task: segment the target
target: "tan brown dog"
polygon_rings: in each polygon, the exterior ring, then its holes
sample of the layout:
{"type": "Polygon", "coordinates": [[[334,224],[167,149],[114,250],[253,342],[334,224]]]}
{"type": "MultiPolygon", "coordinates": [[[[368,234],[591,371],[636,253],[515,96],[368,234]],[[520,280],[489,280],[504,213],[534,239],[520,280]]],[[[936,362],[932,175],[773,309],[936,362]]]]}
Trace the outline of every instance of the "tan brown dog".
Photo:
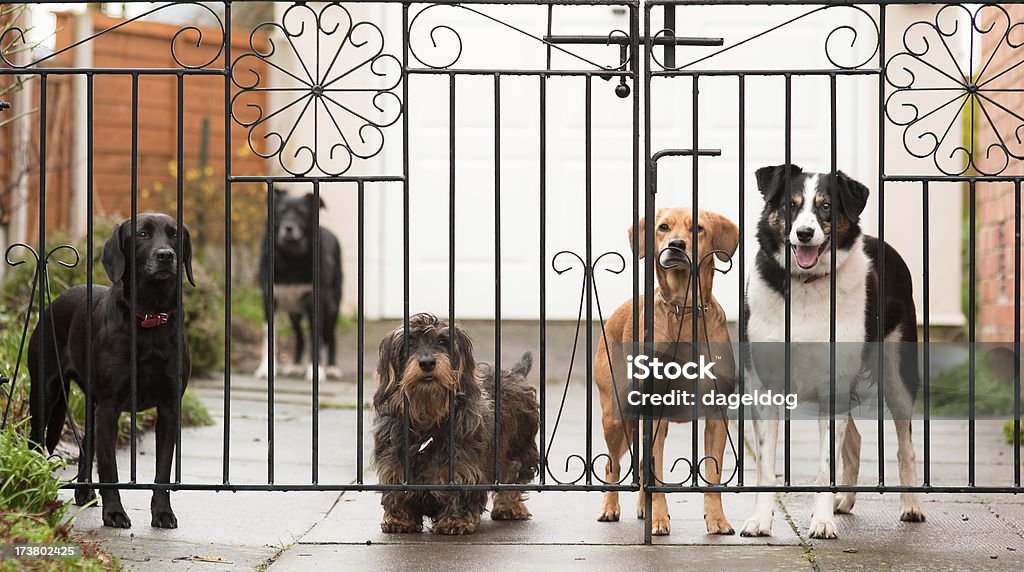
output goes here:
{"type": "MultiPolygon", "coordinates": [[[[692,340],[693,310],[689,263],[681,253],[693,258],[692,239],[693,216],[690,208],[662,208],[656,213],[654,247],[657,258],[655,264],[658,286],[654,303],[654,335],[656,343],[687,344],[692,340]]],[[[735,370],[724,311],[711,294],[715,256],[727,261],[738,247],[738,226],[718,213],[701,210],[698,217],[696,260],[700,261],[698,314],[701,337],[715,344],[715,380],[699,381],[699,392],[732,393],[735,370]]],[[[633,343],[633,300],[628,300],[617,309],[607,321],[593,367],[595,381],[599,389],[602,407],[602,421],[609,458],[606,468],[606,483],[620,482],[621,459],[633,440],[631,423],[621,415],[623,371],[621,355],[614,357],[608,353],[621,353],[623,345],[633,343]]],[[[727,435],[727,420],[719,409],[702,407],[697,414],[705,418],[704,444],[705,466],[703,476],[709,483],[718,484],[721,480],[721,470],[727,435]]],[[[708,532],[714,534],[734,534],[733,528],[723,512],[720,493],[704,493],[704,515],[708,532]]],[[[663,455],[669,420],[656,416],[652,429],[654,473],[658,483],[663,483],[663,455]]],[[[654,535],[668,535],[671,529],[665,493],[653,493],[652,530],[654,535]]],[[[618,521],[620,516],[618,492],[605,492],[599,521],[618,521]]],[[[640,237],[634,241],[632,226],[628,229],[631,245],[641,258],[645,255],[645,221],[639,220],[640,237]]],[[[640,519],[645,515],[642,490],[636,512],[640,519]]],[[[642,325],[644,301],[642,296],[638,301],[639,319],[642,325]]],[[[697,346],[706,354],[707,348],[702,338],[697,346]]],[[[686,422],[690,419],[673,416],[672,421],[686,422]]]]}

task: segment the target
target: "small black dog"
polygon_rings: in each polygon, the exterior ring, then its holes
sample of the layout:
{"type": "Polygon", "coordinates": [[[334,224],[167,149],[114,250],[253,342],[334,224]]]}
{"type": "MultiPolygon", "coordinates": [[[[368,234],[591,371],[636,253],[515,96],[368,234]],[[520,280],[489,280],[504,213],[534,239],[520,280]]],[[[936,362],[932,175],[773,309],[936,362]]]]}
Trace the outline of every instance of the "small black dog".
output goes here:
{"type": "MultiPolygon", "coordinates": [[[[489,364],[476,364],[471,340],[464,330],[426,313],[410,316],[408,340],[401,326],[385,337],[379,346],[378,385],[374,398],[374,464],[381,484],[402,484],[405,454],[404,413],[409,416],[408,455],[410,484],[441,484],[449,482],[449,447],[454,447],[454,482],[460,484],[484,484],[494,482],[494,448],[499,446],[501,483],[525,484],[533,480],[539,468],[539,453],[536,441],[539,425],[539,408],[535,389],[525,380],[532,366],[532,356],[528,351],[513,368],[501,371],[501,443],[494,443],[495,372],[489,364]],[[454,417],[449,418],[449,396],[455,393],[454,417]]],[[[486,491],[437,491],[411,492],[389,491],[383,493],[384,517],[380,526],[385,533],[421,532],[424,516],[433,519],[432,533],[451,535],[474,533],[487,503],[486,491]]],[[[524,520],[531,517],[520,491],[495,492],[491,516],[495,520],[524,520]]]]}
{"type": "MultiPolygon", "coordinates": [[[[47,308],[42,317],[46,327],[37,327],[30,339],[28,361],[31,384],[31,440],[52,452],[60,440],[67,409],[66,396],[72,379],[92,398],[94,424],[88,428],[80,451],[79,482],[85,482],[91,475],[94,449],[101,483],[117,483],[116,440],[120,413],[131,410],[131,352],[130,331],[136,328],[137,356],[137,410],[157,407],[156,438],[156,483],[169,483],[181,398],[190,376],[190,359],[187,344],[181,339],[181,384],[175,380],[178,371],[177,336],[182,335],[183,319],[176,314],[179,279],[178,229],[175,219],[163,213],[138,214],[133,252],[130,219],[117,226],[104,246],[102,263],[113,286],[93,286],[91,388],[86,373],[86,352],[87,286],[76,286],[59,295],[47,308]],[[137,315],[131,315],[131,257],[135,263],[137,315]],[[44,372],[40,372],[39,351],[44,351],[44,372]],[[44,409],[39,411],[39,392],[44,393],[44,409]]],[[[100,491],[103,503],[103,521],[106,526],[124,528],[132,526],[116,489],[106,487],[100,491]]],[[[156,490],[151,500],[152,527],[177,528],[177,520],[170,506],[169,491],[156,490]]],[[[192,250],[188,228],[183,228],[181,262],[190,284],[195,285],[191,264],[192,250]]],[[[76,503],[82,506],[95,498],[94,489],[77,488],[75,495],[76,503]]]]}
{"type": "MultiPolygon", "coordinates": [[[[339,241],[333,233],[321,226],[319,232],[320,263],[319,268],[319,288],[316,295],[319,306],[319,320],[320,332],[313,332],[314,294],[313,281],[314,231],[314,212],[325,207],[324,202],[311,193],[303,196],[291,196],[278,189],[274,197],[274,238],[272,248],[268,238],[264,239],[260,260],[259,275],[265,306],[265,314],[268,324],[280,306],[288,313],[295,336],[294,367],[300,369],[305,346],[305,338],[302,327],[302,317],[307,315],[311,339],[321,339],[321,349],[327,348],[327,376],[338,378],[341,373],[336,366],[336,352],[335,333],[341,302],[342,286],[341,250],[339,241]],[[273,300],[270,293],[268,254],[272,250],[274,259],[273,300]]],[[[265,326],[261,362],[255,374],[258,378],[267,378],[269,367],[268,339],[270,330],[265,326]]],[[[312,364],[306,377],[313,379],[312,364]]]]}

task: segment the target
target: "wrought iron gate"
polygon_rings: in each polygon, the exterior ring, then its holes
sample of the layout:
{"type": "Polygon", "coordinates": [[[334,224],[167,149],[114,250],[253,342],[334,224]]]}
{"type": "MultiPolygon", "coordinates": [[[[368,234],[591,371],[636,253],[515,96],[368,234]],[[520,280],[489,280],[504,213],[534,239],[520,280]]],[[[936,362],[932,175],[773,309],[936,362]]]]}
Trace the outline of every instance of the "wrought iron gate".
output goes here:
{"type": "MultiPolygon", "coordinates": [[[[173,66],[101,67],[72,56],[106,35],[167,13],[172,5],[146,5],[135,16],[48,53],[26,50],[2,58],[0,79],[29,81],[33,95],[14,98],[5,115],[24,113],[37,124],[38,174],[31,189],[33,238],[7,247],[7,264],[33,263],[36,269],[21,333],[23,345],[40,309],[51,302],[47,264],[83,265],[92,286],[94,234],[96,89],[111,78],[127,78],[131,104],[120,112],[131,131],[129,210],[133,227],[140,207],[140,108],[143,85],[153,77],[171,78],[176,106],[174,165],[177,221],[190,223],[185,200],[188,85],[201,79],[215,82],[224,111],[222,160],[213,184],[223,195],[223,223],[224,311],[222,479],[213,483],[182,479],[180,418],[173,482],[156,485],[136,480],[136,416],[131,415],[131,477],[122,483],[93,483],[90,474],[67,486],[188,490],[466,490],[639,491],[645,483],[647,541],[651,534],[651,494],[662,492],[834,491],[1021,492],[1019,359],[1012,374],[1013,479],[984,485],[975,480],[975,378],[977,327],[976,197],[999,185],[1012,185],[1012,270],[1012,340],[1003,340],[1020,356],[1020,138],[1021,112],[999,98],[1022,90],[1001,83],[1023,60],[999,70],[988,67],[999,50],[1020,50],[1018,13],[996,6],[931,6],[928,19],[893,20],[895,11],[921,3],[847,2],[841,4],[758,0],[503,0],[473,0],[452,5],[408,2],[303,3],[280,7],[275,20],[241,31],[231,21],[244,2],[187,3],[205,24],[180,25],[167,46],[173,66]],[[732,442],[731,476],[718,486],[701,474],[697,423],[691,424],[690,453],[680,458],[688,468],[681,479],[659,481],[637,452],[651,450],[651,423],[633,423],[629,468],[617,482],[606,482],[600,472],[601,448],[593,439],[595,403],[592,362],[612,299],[597,294],[603,278],[625,273],[632,299],[633,340],[653,338],[654,286],[655,246],[624,256],[594,243],[609,229],[595,226],[595,209],[605,208],[610,195],[595,196],[599,163],[609,161],[622,172],[615,233],[625,227],[654,236],[656,211],[674,181],[690,190],[677,198],[695,208],[735,200],[740,229],[753,229],[747,181],[756,165],[748,157],[752,102],[763,100],[766,77],[782,95],[780,163],[794,163],[794,100],[811,81],[826,87],[829,124],[815,126],[829,148],[819,150],[819,170],[852,169],[839,161],[845,137],[878,149],[866,167],[877,201],[877,236],[886,239],[886,187],[913,185],[922,202],[922,299],[925,377],[923,395],[924,481],[911,485],[887,485],[883,461],[873,484],[838,485],[816,486],[797,484],[791,478],[789,413],[785,425],[785,485],[765,487],[744,483],[744,419],[741,407],[732,442]],[[387,285],[367,280],[367,246],[377,239],[365,213],[375,194],[399,193],[401,286],[392,290],[407,330],[420,280],[411,271],[419,214],[413,206],[419,188],[435,189],[431,227],[445,235],[446,265],[435,277],[448,281],[445,306],[432,309],[453,322],[461,319],[456,310],[457,244],[475,241],[458,230],[458,190],[479,185],[493,190],[493,206],[485,225],[493,228],[493,363],[502,368],[502,292],[534,290],[539,372],[541,473],[536,484],[383,485],[364,481],[367,384],[372,384],[362,351],[377,342],[366,338],[367,292],[387,285]],[[275,190],[292,187],[320,197],[354,193],[354,252],[357,395],[354,436],[339,448],[336,435],[321,439],[319,382],[311,384],[310,482],[281,482],[275,475],[274,321],[270,321],[265,482],[241,483],[232,470],[232,376],[241,372],[232,366],[233,196],[238,188],[259,188],[270,228],[273,224],[275,190]],[[967,339],[970,343],[967,479],[963,483],[934,484],[931,479],[930,324],[930,188],[954,184],[967,186],[967,339]],[[53,243],[47,196],[48,85],[74,77],[84,103],[84,183],[87,253],[53,243]],[[567,373],[549,368],[550,290],[579,276],[575,334],[567,373]],[[552,144],[551,121],[574,112],[582,195],[568,210],[550,180],[565,139],[552,144]],[[821,65],[728,59],[811,21],[825,22],[820,36],[795,43],[821,65]],[[686,36],[703,9],[741,20],[752,5],[773,22],[745,38],[686,36]],[[464,148],[459,114],[467,109],[484,111],[473,127],[486,133],[490,181],[457,175],[464,148]],[[523,207],[539,233],[525,247],[512,232],[506,209],[522,185],[536,191],[537,202],[523,207]],[[855,82],[871,101],[856,133],[842,133],[844,86],[855,82]],[[560,424],[573,408],[586,427],[585,437],[559,459],[553,448],[560,424]],[[322,480],[319,470],[326,441],[332,455],[354,455],[356,471],[350,480],[322,480]],[[531,250],[531,285],[503,268],[502,257],[518,247],[531,250]],[[728,159],[736,164],[724,191],[706,188],[705,165],[728,159]],[[415,171],[423,137],[435,137],[437,181],[415,171]],[[577,241],[552,243],[548,231],[572,216],[583,223],[577,241]],[[585,402],[581,408],[567,398],[574,369],[585,369],[585,402]],[[582,30],[598,10],[615,10],[620,28],[582,30]],[[615,97],[620,122],[609,136],[596,109],[615,97]],[[530,171],[507,164],[505,151],[517,145],[531,149],[530,171]],[[931,128],[926,120],[947,106],[961,105],[948,128],[931,128]],[[580,108],[553,107],[555,90],[570,84],[580,108]],[[986,62],[975,62],[976,39],[1000,35],[986,62]],[[532,144],[502,126],[504,116],[520,114],[532,144]],[[705,129],[702,123],[715,114],[731,117],[732,132],[705,129]],[[948,94],[955,98],[926,112],[917,95],[948,94]],[[728,90],[730,107],[701,98],[701,89],[728,90]],[[907,171],[889,166],[893,151],[920,162],[907,171]],[[690,118],[668,133],[660,123],[683,109],[690,118]],[[969,37],[967,70],[954,53],[961,34],[969,37]],[[248,172],[234,159],[242,145],[257,159],[248,172]],[[928,59],[944,48],[959,76],[928,59]],[[925,77],[923,68],[949,80],[949,85],[914,85],[925,77]],[[658,175],[684,157],[689,176],[658,175]],[[428,134],[416,114],[445,116],[428,134]],[[523,53],[495,49],[501,38],[515,38],[523,53]],[[966,141],[950,133],[963,113],[966,141]],[[674,90],[683,96],[666,104],[657,98],[674,90]],[[886,144],[889,135],[902,137],[903,150],[886,144]],[[1001,113],[1012,128],[1004,131],[993,113],[1001,113]],[[548,377],[566,377],[561,390],[548,377]]],[[[744,321],[743,286],[757,241],[743,231],[730,277],[736,276],[735,319],[744,321]]],[[[0,47],[29,47],[26,31],[15,22],[0,38],[0,47]]],[[[878,387],[877,458],[886,458],[882,388],[878,387]]],[[[5,392],[27,382],[20,355],[5,392]]],[[[312,368],[320,367],[320,338],[313,336],[312,368]]],[[[837,308],[834,283],[831,310],[833,337],[837,308]]],[[[323,317],[313,311],[314,332],[323,317]]],[[[700,338],[696,320],[690,337],[700,338]]]]}

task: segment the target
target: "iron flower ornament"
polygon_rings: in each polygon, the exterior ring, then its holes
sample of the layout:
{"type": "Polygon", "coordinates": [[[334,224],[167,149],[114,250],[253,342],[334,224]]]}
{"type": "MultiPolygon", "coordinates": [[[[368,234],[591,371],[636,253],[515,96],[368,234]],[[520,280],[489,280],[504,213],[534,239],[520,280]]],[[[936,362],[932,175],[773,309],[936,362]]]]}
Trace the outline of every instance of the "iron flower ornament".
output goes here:
{"type": "Polygon", "coordinates": [[[350,170],[357,160],[366,160],[379,154],[384,148],[384,130],[398,121],[402,112],[402,100],[395,91],[402,79],[401,64],[397,58],[384,52],[385,42],[381,28],[370,22],[356,21],[349,10],[341,4],[330,3],[317,10],[306,4],[294,4],[285,11],[280,22],[261,23],[250,34],[250,50],[232,63],[231,80],[238,90],[232,98],[231,115],[235,122],[248,129],[248,144],[253,153],[266,159],[276,159],[282,170],[293,176],[339,176],[350,170]]]}
{"type": "Polygon", "coordinates": [[[886,62],[885,79],[893,89],[887,97],[884,106],[886,117],[892,124],[902,127],[904,148],[910,155],[922,159],[931,159],[937,169],[945,175],[961,175],[972,171],[985,175],[999,175],[1007,169],[1013,159],[1024,159],[1024,117],[1006,97],[1024,90],[1012,76],[1015,70],[1019,73],[1024,62],[1024,52],[1016,52],[1024,43],[1024,22],[1014,22],[1006,9],[998,5],[985,5],[974,10],[958,5],[947,5],[937,11],[933,21],[919,21],[907,27],[902,38],[902,49],[886,62]],[[955,55],[966,47],[966,58],[955,55]],[[973,57],[980,50],[981,58],[973,57]],[[985,48],[977,51],[978,43],[985,48]]]}

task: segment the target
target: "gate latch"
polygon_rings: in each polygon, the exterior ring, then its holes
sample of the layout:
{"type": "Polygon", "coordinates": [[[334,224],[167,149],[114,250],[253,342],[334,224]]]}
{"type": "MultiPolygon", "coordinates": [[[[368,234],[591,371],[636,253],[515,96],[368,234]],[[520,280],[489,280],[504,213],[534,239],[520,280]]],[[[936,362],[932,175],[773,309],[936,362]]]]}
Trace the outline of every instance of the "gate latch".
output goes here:
{"type": "MultiPolygon", "coordinates": [[[[627,60],[628,50],[632,43],[630,36],[613,34],[607,36],[587,35],[549,35],[543,36],[543,41],[553,45],[618,45],[620,52],[620,60],[628,64],[626,69],[632,70],[634,62],[633,57],[627,60]]],[[[651,39],[651,43],[656,46],[663,46],[666,53],[666,66],[675,66],[675,47],[680,46],[715,47],[724,45],[724,39],[715,37],[679,37],[670,31],[665,35],[659,35],[651,39]]],[[[615,89],[616,95],[621,98],[627,98],[631,92],[625,75],[620,75],[618,84],[615,89]]],[[[647,42],[647,37],[640,37],[637,42],[642,48],[647,42]]],[[[614,75],[607,74],[598,76],[609,82],[614,75]]]]}

